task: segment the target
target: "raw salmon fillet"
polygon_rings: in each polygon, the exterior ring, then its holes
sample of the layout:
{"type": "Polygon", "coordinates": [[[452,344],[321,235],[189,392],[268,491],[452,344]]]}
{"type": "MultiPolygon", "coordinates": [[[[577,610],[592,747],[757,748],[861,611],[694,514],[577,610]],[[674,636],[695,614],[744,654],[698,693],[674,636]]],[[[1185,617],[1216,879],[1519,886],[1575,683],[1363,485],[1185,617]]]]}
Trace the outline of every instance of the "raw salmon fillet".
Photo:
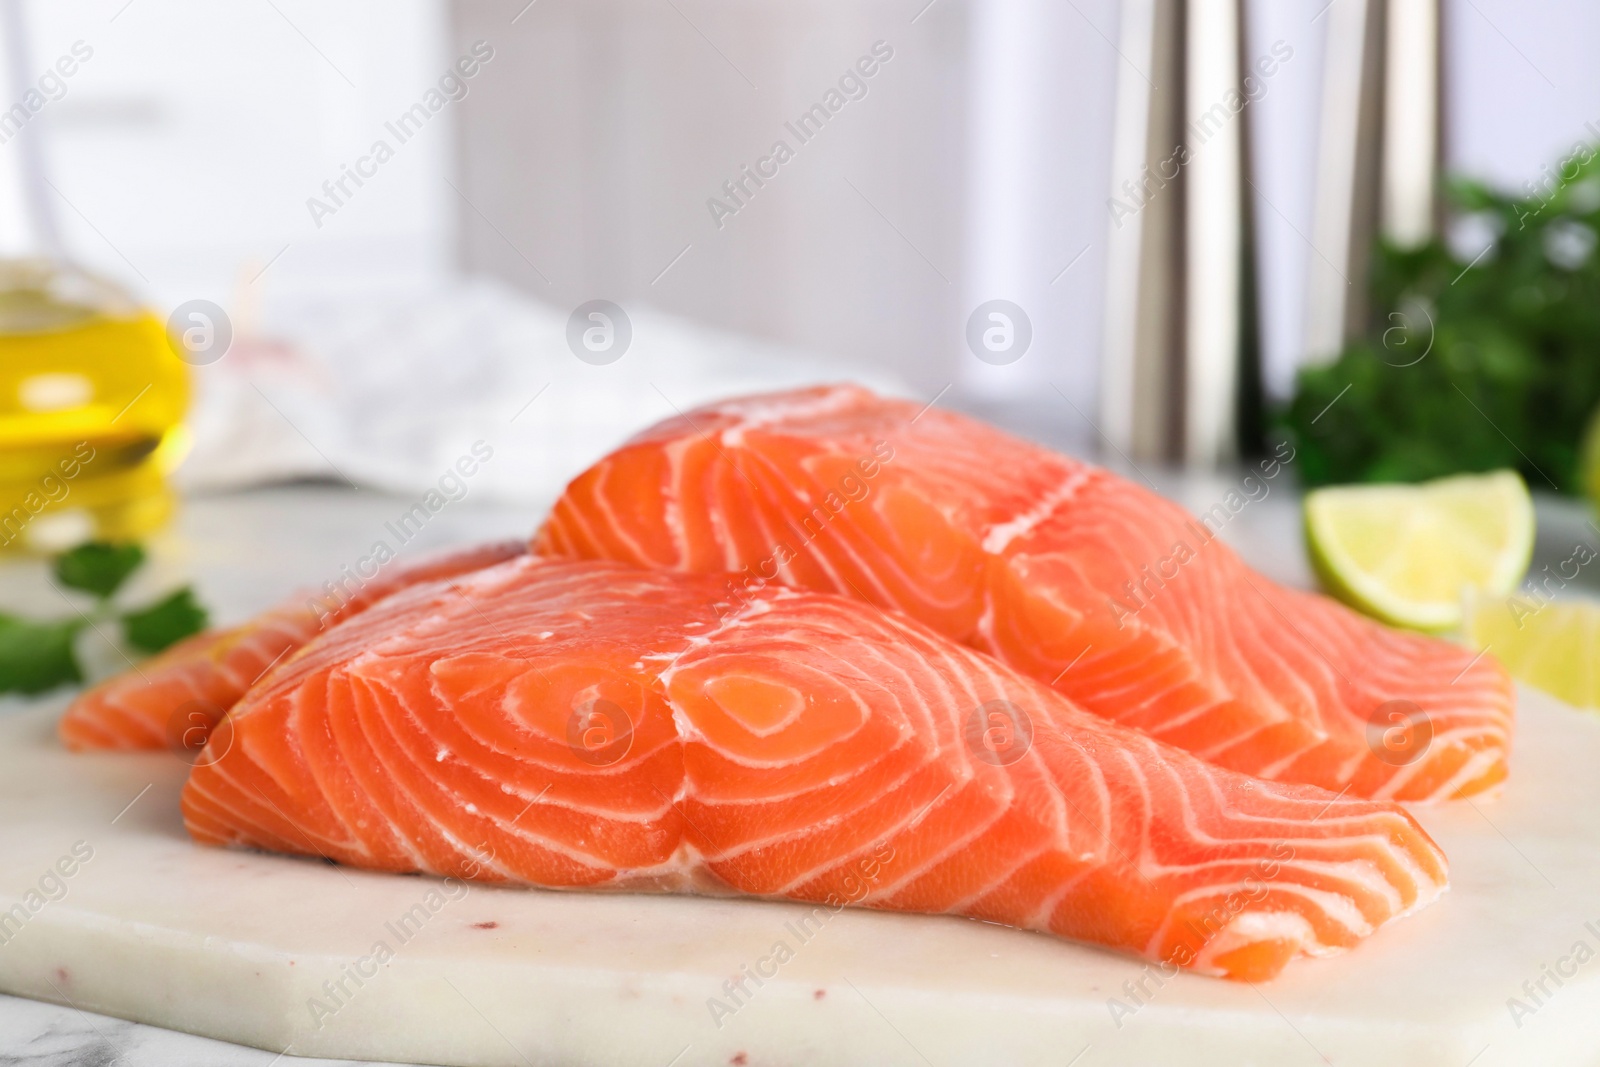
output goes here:
{"type": "Polygon", "coordinates": [[[198,842],[322,856],[344,864],[547,887],[736,894],[969,916],[1121,949],[1234,979],[1264,980],[1297,956],[1334,954],[1439,895],[1447,880],[1442,853],[1400,806],[1241,776],[1081,710],[1043,685],[912,620],[839,596],[769,587],[719,615],[726,578],[524,557],[443,583],[417,585],[324,633],[250,692],[216,730],[182,794],[185,823],[198,842]]]}
{"type": "Polygon", "coordinates": [[[672,570],[742,572],[722,590],[729,611],[767,582],[848,595],[904,612],[1055,687],[1087,709],[1237,771],[1376,798],[1422,800],[1471,795],[1504,779],[1515,702],[1509,677],[1498,663],[1436,639],[1388,629],[1324,597],[1284,588],[1253,571],[1213,534],[1227,513],[1206,524],[1172,502],[1100,468],[1039,448],[959,415],[840,385],[739,399],[711,405],[648,429],[572,481],[534,541],[535,552],[557,556],[612,559],[672,570]]]}
{"type": "Polygon", "coordinates": [[[69,750],[173,748],[197,754],[215,724],[267,670],[324,629],[360,613],[389,594],[420,581],[434,581],[479,569],[527,552],[520,542],[502,542],[460,550],[378,574],[369,580],[295,597],[239,626],[195,635],[128,671],[108,679],[84,692],[71,704],[58,724],[58,735],[69,750]]]}

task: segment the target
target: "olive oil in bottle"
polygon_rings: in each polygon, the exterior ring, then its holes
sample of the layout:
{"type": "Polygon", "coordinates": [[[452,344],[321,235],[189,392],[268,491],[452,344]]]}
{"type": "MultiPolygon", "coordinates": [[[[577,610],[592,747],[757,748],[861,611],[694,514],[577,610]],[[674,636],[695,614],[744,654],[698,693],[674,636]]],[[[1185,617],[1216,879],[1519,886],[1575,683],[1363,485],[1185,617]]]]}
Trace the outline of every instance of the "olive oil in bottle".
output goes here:
{"type": "Polygon", "coordinates": [[[191,395],[187,364],[179,359],[162,323],[118,287],[77,268],[44,259],[0,260],[0,550],[54,550],[89,538],[124,540],[140,538],[166,522],[175,500],[166,479],[188,446],[182,421],[191,395]]]}

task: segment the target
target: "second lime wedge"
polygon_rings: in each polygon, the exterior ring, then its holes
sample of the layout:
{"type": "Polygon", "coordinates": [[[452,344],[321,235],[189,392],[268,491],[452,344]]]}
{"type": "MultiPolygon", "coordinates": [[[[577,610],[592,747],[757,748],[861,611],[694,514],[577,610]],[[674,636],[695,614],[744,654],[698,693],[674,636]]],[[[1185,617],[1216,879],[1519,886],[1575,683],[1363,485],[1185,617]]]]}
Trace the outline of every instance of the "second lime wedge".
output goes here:
{"type": "Polygon", "coordinates": [[[1576,706],[1600,709],[1600,602],[1576,598],[1543,603],[1530,596],[1480,598],[1469,609],[1465,632],[1474,646],[1499,659],[1514,677],[1576,706]]]}

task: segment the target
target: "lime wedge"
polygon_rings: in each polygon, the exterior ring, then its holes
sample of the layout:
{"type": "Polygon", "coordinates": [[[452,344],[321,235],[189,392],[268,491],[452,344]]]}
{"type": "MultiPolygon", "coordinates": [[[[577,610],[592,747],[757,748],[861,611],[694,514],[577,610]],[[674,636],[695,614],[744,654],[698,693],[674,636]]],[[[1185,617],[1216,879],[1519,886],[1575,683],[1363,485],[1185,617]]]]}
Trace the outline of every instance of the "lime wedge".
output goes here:
{"type": "Polygon", "coordinates": [[[1414,485],[1343,486],[1317,490],[1307,495],[1304,506],[1307,542],[1313,566],[1328,592],[1352,606],[1391,624],[1427,631],[1448,631],[1462,626],[1464,596],[1469,591],[1502,596],[1512,592],[1527,569],[1533,546],[1535,522],[1531,498],[1520,476],[1510,470],[1487,474],[1456,476],[1414,485]]]}
{"type": "Polygon", "coordinates": [[[1592,506],[1600,511],[1600,408],[1590,418],[1580,445],[1579,456],[1579,470],[1582,486],[1592,506]]]}
{"type": "Polygon", "coordinates": [[[1514,677],[1578,707],[1600,708],[1600,602],[1583,599],[1543,601],[1528,595],[1479,598],[1469,607],[1465,633],[1473,644],[1499,659],[1514,677]]]}

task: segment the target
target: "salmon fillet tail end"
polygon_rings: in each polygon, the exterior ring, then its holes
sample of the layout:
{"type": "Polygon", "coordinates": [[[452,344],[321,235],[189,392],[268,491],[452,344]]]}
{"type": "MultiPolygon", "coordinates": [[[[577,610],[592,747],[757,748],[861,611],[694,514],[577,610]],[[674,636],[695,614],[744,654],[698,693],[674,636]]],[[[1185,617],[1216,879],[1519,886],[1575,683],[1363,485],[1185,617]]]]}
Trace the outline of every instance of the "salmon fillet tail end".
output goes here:
{"type": "Polygon", "coordinates": [[[215,726],[254,683],[322,631],[355,616],[395,592],[422,581],[436,581],[472,571],[524,554],[527,546],[519,541],[504,541],[444,552],[383,570],[363,579],[347,571],[338,581],[295,596],[239,626],[208,631],[186,639],[150,659],[87,689],[71,703],[57,724],[58,737],[69,751],[169,749],[197,753],[215,726]]]}

